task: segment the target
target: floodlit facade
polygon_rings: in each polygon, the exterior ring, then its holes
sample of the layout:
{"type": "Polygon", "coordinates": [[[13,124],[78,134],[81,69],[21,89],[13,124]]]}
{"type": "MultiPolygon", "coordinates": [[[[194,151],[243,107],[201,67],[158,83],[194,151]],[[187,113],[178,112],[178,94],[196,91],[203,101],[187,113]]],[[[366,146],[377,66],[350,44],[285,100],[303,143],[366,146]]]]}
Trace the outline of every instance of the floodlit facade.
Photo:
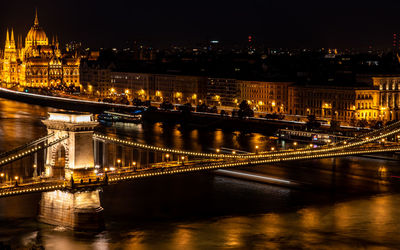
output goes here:
{"type": "Polygon", "coordinates": [[[53,39],[51,43],[42,27],[39,26],[39,20],[36,12],[34,23],[26,36],[24,45],[21,37],[15,38],[13,30],[11,30],[11,34],[7,31],[4,51],[0,61],[0,79],[2,83],[9,84],[17,84],[28,87],[45,87],[58,86],[62,84],[66,86],[80,86],[79,79],[79,72],[80,60],[77,55],[63,55],[60,49],[58,39],[53,39]]]}
{"type": "Polygon", "coordinates": [[[283,113],[287,112],[288,104],[288,87],[294,83],[292,82],[273,82],[251,81],[239,81],[240,91],[240,100],[246,100],[249,104],[254,109],[258,111],[272,113],[283,113]]]}

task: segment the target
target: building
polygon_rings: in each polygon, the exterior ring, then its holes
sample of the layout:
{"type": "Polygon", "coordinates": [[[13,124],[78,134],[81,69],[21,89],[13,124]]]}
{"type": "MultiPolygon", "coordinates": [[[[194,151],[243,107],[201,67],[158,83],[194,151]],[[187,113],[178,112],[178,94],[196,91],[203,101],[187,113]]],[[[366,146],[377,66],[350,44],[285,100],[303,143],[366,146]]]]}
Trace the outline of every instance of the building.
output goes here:
{"type": "Polygon", "coordinates": [[[240,101],[246,100],[253,109],[261,112],[276,113],[286,113],[288,106],[288,87],[294,83],[292,82],[271,82],[249,81],[239,81],[240,91],[240,101]]]}
{"type": "Polygon", "coordinates": [[[82,86],[82,90],[87,93],[93,95],[101,97],[108,96],[111,92],[112,87],[111,80],[111,71],[115,66],[112,64],[108,64],[106,65],[102,63],[88,60],[81,63],[80,70],[80,82],[82,86]]]}
{"type": "Polygon", "coordinates": [[[204,102],[205,96],[205,87],[207,83],[207,78],[200,76],[191,76],[171,75],[156,74],[154,77],[154,93],[151,100],[161,99],[165,100],[166,98],[171,101],[175,103],[189,103],[196,104],[204,102]]]}
{"type": "Polygon", "coordinates": [[[62,85],[69,86],[80,86],[79,77],[79,72],[80,60],[76,55],[62,54],[59,45],[58,39],[53,39],[50,44],[45,31],[40,27],[38,17],[36,12],[34,23],[26,36],[24,46],[22,42],[22,36],[15,40],[13,29],[11,32],[11,36],[7,30],[4,53],[0,61],[0,79],[2,83],[9,84],[18,84],[22,86],[33,87],[54,87],[62,85]]]}
{"type": "Polygon", "coordinates": [[[208,78],[206,88],[206,102],[210,105],[225,106],[232,107],[236,107],[239,101],[240,95],[239,83],[236,79],[218,78],[208,78]]]}
{"type": "Polygon", "coordinates": [[[113,64],[106,66],[96,62],[86,61],[82,63],[81,72],[81,80],[83,88],[86,92],[100,96],[127,95],[129,99],[138,98],[142,100],[150,100],[158,102],[169,101],[176,103],[189,103],[196,104],[204,102],[205,98],[205,89],[207,81],[207,77],[197,76],[190,76],[142,73],[126,72],[118,71],[113,64]]]}
{"type": "Polygon", "coordinates": [[[383,120],[389,121],[396,120],[400,120],[400,75],[378,75],[372,77],[373,86],[379,90],[379,100],[380,112],[383,120]]]}
{"type": "Polygon", "coordinates": [[[335,120],[348,122],[356,118],[356,92],[355,88],[349,87],[337,87],[315,86],[288,86],[288,114],[304,116],[311,115],[328,120],[335,120]]]}
{"type": "Polygon", "coordinates": [[[381,111],[379,103],[379,90],[372,88],[368,89],[368,88],[364,89],[357,89],[355,90],[356,98],[355,102],[356,112],[356,119],[359,120],[364,119],[368,121],[373,120],[383,120],[382,111],[384,112],[384,110],[381,111]]]}
{"type": "Polygon", "coordinates": [[[112,71],[110,74],[111,78],[111,82],[110,86],[115,93],[124,94],[128,96],[128,98],[137,98],[143,100],[147,100],[155,93],[154,88],[154,78],[152,74],[139,73],[123,72],[116,72],[112,71]]]}

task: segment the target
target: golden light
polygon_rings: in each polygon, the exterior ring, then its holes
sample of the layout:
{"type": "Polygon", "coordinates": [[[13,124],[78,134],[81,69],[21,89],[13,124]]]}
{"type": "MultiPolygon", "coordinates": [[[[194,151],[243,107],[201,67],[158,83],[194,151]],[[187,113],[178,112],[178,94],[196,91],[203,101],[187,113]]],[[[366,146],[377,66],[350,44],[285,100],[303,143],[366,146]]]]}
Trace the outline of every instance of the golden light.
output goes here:
{"type": "Polygon", "coordinates": [[[156,91],[156,95],[157,97],[161,97],[162,95],[161,91],[156,91]]]}
{"type": "Polygon", "coordinates": [[[264,105],[263,101],[259,101],[258,104],[259,105],[261,106],[264,105]]]}
{"type": "Polygon", "coordinates": [[[4,177],[4,173],[0,173],[0,177],[4,177]]]}
{"type": "Polygon", "coordinates": [[[219,101],[220,100],[220,96],[218,95],[216,95],[214,96],[215,100],[219,101]]]}
{"type": "Polygon", "coordinates": [[[271,105],[273,106],[271,107],[275,107],[276,105],[275,101],[272,101],[271,105]]]}
{"type": "Polygon", "coordinates": [[[111,93],[114,93],[115,91],[114,87],[113,89],[112,87],[110,90],[111,93]]]}
{"type": "Polygon", "coordinates": [[[176,92],[175,95],[176,98],[180,98],[182,95],[182,93],[180,92],[176,92]]]}
{"type": "Polygon", "coordinates": [[[381,141],[384,142],[385,142],[385,139],[383,137],[381,141]]]}
{"type": "Polygon", "coordinates": [[[193,94],[192,97],[193,100],[196,100],[197,98],[197,94],[193,94]]]}
{"type": "Polygon", "coordinates": [[[133,164],[131,165],[136,166],[137,163],[135,161],[131,163],[133,164]]]}
{"type": "Polygon", "coordinates": [[[117,163],[121,163],[121,160],[119,159],[118,158],[117,163]]]}
{"type": "Polygon", "coordinates": [[[295,142],[293,144],[294,146],[298,146],[296,145],[299,143],[295,142]]]}
{"type": "Polygon", "coordinates": [[[313,146],[313,144],[308,145],[312,148],[313,146]]]}
{"type": "Polygon", "coordinates": [[[103,169],[106,171],[108,171],[108,168],[103,169]]]}
{"type": "Polygon", "coordinates": [[[220,151],[220,149],[216,149],[216,152],[219,153],[220,151]]]}
{"type": "Polygon", "coordinates": [[[234,99],[234,103],[238,103],[238,99],[234,99]]]}
{"type": "Polygon", "coordinates": [[[232,154],[236,154],[236,151],[232,151],[232,154]]]}
{"type": "Polygon", "coordinates": [[[180,158],[183,160],[186,158],[183,156],[180,158]]]}
{"type": "Polygon", "coordinates": [[[17,176],[15,176],[14,179],[17,180],[20,178],[17,176]]]}
{"type": "Polygon", "coordinates": [[[275,149],[275,147],[271,147],[271,151],[274,151],[275,149]]]}
{"type": "Polygon", "coordinates": [[[256,144],[255,149],[259,149],[259,146],[257,145],[256,144]]]}
{"type": "Polygon", "coordinates": [[[168,154],[166,154],[165,157],[168,158],[171,156],[168,154]]]}
{"type": "Polygon", "coordinates": [[[126,89],[125,91],[125,95],[126,93],[127,95],[131,93],[130,92],[129,89],[126,89]]]}

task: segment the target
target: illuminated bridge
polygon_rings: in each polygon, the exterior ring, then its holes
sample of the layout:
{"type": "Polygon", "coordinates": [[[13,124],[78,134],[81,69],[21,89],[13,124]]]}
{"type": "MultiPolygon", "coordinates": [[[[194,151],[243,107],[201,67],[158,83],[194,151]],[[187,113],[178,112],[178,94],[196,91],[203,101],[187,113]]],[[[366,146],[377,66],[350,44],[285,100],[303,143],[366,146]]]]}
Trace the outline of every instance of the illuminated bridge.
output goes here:
{"type": "Polygon", "coordinates": [[[49,118],[43,121],[49,133],[43,137],[25,144],[15,149],[0,154],[0,197],[12,196],[38,192],[42,193],[39,216],[41,221],[51,224],[68,226],[74,228],[98,228],[101,224],[102,209],[100,205],[99,190],[102,186],[156,176],[179,174],[200,171],[207,171],[224,168],[238,168],[248,166],[256,166],[271,163],[376,153],[400,151],[400,145],[397,139],[400,133],[400,122],[395,123],[339,143],[326,145],[318,148],[304,148],[274,151],[239,154],[233,151],[229,154],[217,152],[196,152],[155,146],[138,143],[130,140],[94,133],[94,129],[98,124],[90,113],[60,112],[49,113],[49,118]],[[396,140],[388,142],[388,138],[395,138],[396,140]],[[82,223],[88,220],[92,223],[82,223]]]}

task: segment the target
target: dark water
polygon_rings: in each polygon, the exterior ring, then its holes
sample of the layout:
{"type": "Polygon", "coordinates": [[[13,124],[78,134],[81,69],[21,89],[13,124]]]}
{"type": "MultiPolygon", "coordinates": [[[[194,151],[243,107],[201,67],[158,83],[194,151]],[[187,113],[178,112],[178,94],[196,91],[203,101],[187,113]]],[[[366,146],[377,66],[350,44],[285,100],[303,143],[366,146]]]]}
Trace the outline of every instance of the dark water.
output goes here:
{"type": "MultiPolygon", "coordinates": [[[[102,205],[105,210],[106,230],[99,233],[84,233],[72,232],[67,229],[36,223],[37,204],[40,198],[39,194],[0,199],[0,243],[15,248],[29,248],[41,246],[47,249],[212,249],[220,248],[237,249],[269,249],[274,248],[291,249],[306,248],[323,249],[327,248],[342,249],[364,248],[381,249],[399,248],[400,244],[400,196],[398,192],[398,179],[390,176],[400,176],[399,162],[358,157],[335,158],[247,168],[246,170],[280,178],[294,180],[302,184],[300,188],[292,189],[217,176],[212,173],[205,173],[155,178],[106,187],[102,193],[102,205]],[[382,182],[379,174],[383,171],[388,174],[387,183],[382,182]]],[[[222,147],[251,151],[258,144],[262,149],[275,144],[267,139],[269,135],[253,134],[216,130],[189,130],[166,124],[145,124],[108,127],[103,127],[99,130],[155,145],[170,146],[199,151],[210,151],[222,147]]],[[[50,109],[0,99],[0,151],[8,150],[47,133],[40,121],[50,109]]]]}

